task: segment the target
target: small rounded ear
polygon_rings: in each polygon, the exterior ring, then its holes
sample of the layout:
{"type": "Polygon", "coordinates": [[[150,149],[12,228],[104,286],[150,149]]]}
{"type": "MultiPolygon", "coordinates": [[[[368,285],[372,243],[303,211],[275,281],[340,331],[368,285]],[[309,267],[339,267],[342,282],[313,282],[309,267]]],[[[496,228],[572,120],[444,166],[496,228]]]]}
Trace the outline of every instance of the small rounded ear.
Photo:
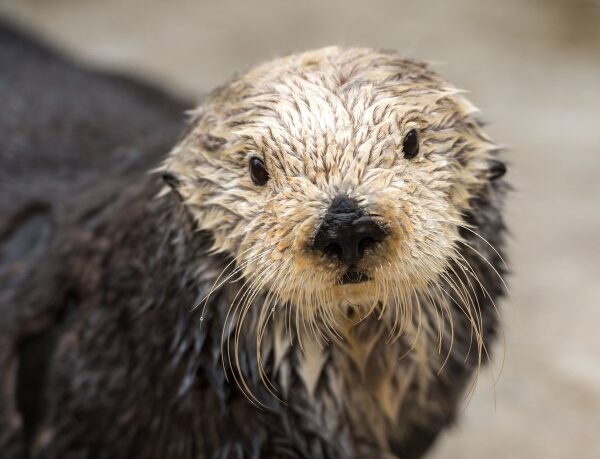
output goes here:
{"type": "Polygon", "coordinates": [[[180,183],[179,179],[173,174],[170,172],[165,172],[162,174],[162,178],[168,186],[172,188],[176,192],[178,188],[180,184],[180,183]]]}
{"type": "Polygon", "coordinates": [[[490,181],[492,181],[504,176],[507,170],[504,162],[497,160],[490,160],[489,163],[490,166],[488,170],[488,177],[490,181]]]}
{"type": "Polygon", "coordinates": [[[172,189],[181,200],[184,200],[179,191],[179,188],[181,184],[180,180],[172,173],[167,171],[162,173],[162,178],[165,183],[172,189]]]}

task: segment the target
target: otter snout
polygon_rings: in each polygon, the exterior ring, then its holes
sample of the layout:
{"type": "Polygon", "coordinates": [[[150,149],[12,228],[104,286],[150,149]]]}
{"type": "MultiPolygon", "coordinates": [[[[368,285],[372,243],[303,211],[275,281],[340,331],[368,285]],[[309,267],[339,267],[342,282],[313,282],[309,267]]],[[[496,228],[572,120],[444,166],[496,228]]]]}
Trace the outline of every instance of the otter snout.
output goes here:
{"type": "Polygon", "coordinates": [[[375,246],[385,239],[386,234],[381,226],[361,210],[356,201],[346,196],[338,196],[332,202],[322,221],[315,237],[312,249],[322,252],[326,257],[337,260],[349,266],[355,265],[363,259],[366,250],[375,246]]]}

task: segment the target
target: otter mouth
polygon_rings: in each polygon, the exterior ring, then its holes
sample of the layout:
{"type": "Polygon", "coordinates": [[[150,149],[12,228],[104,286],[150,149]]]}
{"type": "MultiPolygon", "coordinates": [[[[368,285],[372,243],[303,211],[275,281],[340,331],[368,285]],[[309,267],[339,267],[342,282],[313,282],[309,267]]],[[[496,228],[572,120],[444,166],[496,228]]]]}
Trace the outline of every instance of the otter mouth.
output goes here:
{"type": "Polygon", "coordinates": [[[341,285],[356,284],[368,281],[370,279],[364,272],[352,270],[347,270],[338,280],[338,284],[341,285]]]}

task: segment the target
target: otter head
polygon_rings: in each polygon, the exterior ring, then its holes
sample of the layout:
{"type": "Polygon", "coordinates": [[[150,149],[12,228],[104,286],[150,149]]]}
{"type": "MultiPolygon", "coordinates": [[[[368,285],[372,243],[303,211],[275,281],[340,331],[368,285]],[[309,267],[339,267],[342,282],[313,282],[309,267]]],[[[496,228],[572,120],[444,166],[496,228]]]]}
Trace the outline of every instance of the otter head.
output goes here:
{"type": "Polygon", "coordinates": [[[472,198],[502,167],[490,158],[494,146],[481,131],[472,107],[460,93],[423,64],[368,49],[325,48],[276,60],[255,68],[213,93],[193,114],[190,131],[174,149],[163,167],[176,181],[176,189],[202,229],[213,234],[213,250],[231,255],[251,292],[264,292],[269,300],[296,309],[296,317],[317,318],[334,328],[337,315],[344,305],[353,304],[368,308],[401,308],[442,274],[457,255],[458,230],[472,198]]]}

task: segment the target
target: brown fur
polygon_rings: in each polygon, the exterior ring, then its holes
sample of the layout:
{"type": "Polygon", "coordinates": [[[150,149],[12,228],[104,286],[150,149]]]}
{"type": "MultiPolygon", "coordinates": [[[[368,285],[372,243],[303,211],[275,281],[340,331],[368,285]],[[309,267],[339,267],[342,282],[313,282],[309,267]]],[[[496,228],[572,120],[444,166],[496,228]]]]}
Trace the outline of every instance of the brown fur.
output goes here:
{"type": "MultiPolygon", "coordinates": [[[[0,128],[31,125],[27,142],[7,143],[7,184],[15,190],[38,190],[36,197],[45,203],[12,220],[0,243],[21,259],[16,264],[8,257],[10,289],[2,293],[1,340],[0,446],[7,457],[76,458],[295,458],[316,459],[419,458],[453,420],[463,392],[486,355],[497,326],[495,300],[504,294],[502,252],[504,226],[501,213],[506,184],[489,170],[497,153],[476,119],[475,111],[462,95],[424,64],[368,49],[328,48],[279,59],[255,68],[214,92],[194,111],[188,131],[159,168],[170,184],[157,199],[159,176],[140,173],[171,143],[177,119],[168,100],[84,74],[12,37],[0,46],[18,71],[3,87],[18,87],[33,74],[81,83],[73,93],[61,88],[62,111],[40,111],[45,118],[33,124],[27,114],[0,116],[0,128]],[[356,285],[337,285],[343,268],[310,249],[320,222],[332,199],[342,192],[351,197],[386,230],[389,236],[360,263],[372,280],[356,285]],[[58,173],[48,183],[37,179],[49,174],[40,158],[73,165],[70,176],[79,178],[84,195],[63,186],[58,173]],[[50,228],[40,247],[26,251],[20,242],[39,218],[50,228]],[[253,155],[263,158],[271,178],[263,187],[253,184],[247,165],[253,155]],[[402,155],[402,141],[410,128],[418,131],[420,154],[409,160],[402,155]],[[19,164],[29,164],[30,188],[12,184],[11,175],[24,182],[19,164]],[[141,125],[137,140],[132,138],[128,117],[141,125]],[[76,134],[48,137],[58,126],[76,134]],[[122,164],[123,150],[141,159],[122,164]],[[82,110],[64,111],[67,102],[82,110]],[[97,127],[88,137],[83,126],[97,127]]],[[[50,93],[34,83],[7,94],[8,107],[22,106],[14,94],[23,94],[30,103],[50,93]]],[[[0,192],[8,210],[21,203],[0,192]]]]}

